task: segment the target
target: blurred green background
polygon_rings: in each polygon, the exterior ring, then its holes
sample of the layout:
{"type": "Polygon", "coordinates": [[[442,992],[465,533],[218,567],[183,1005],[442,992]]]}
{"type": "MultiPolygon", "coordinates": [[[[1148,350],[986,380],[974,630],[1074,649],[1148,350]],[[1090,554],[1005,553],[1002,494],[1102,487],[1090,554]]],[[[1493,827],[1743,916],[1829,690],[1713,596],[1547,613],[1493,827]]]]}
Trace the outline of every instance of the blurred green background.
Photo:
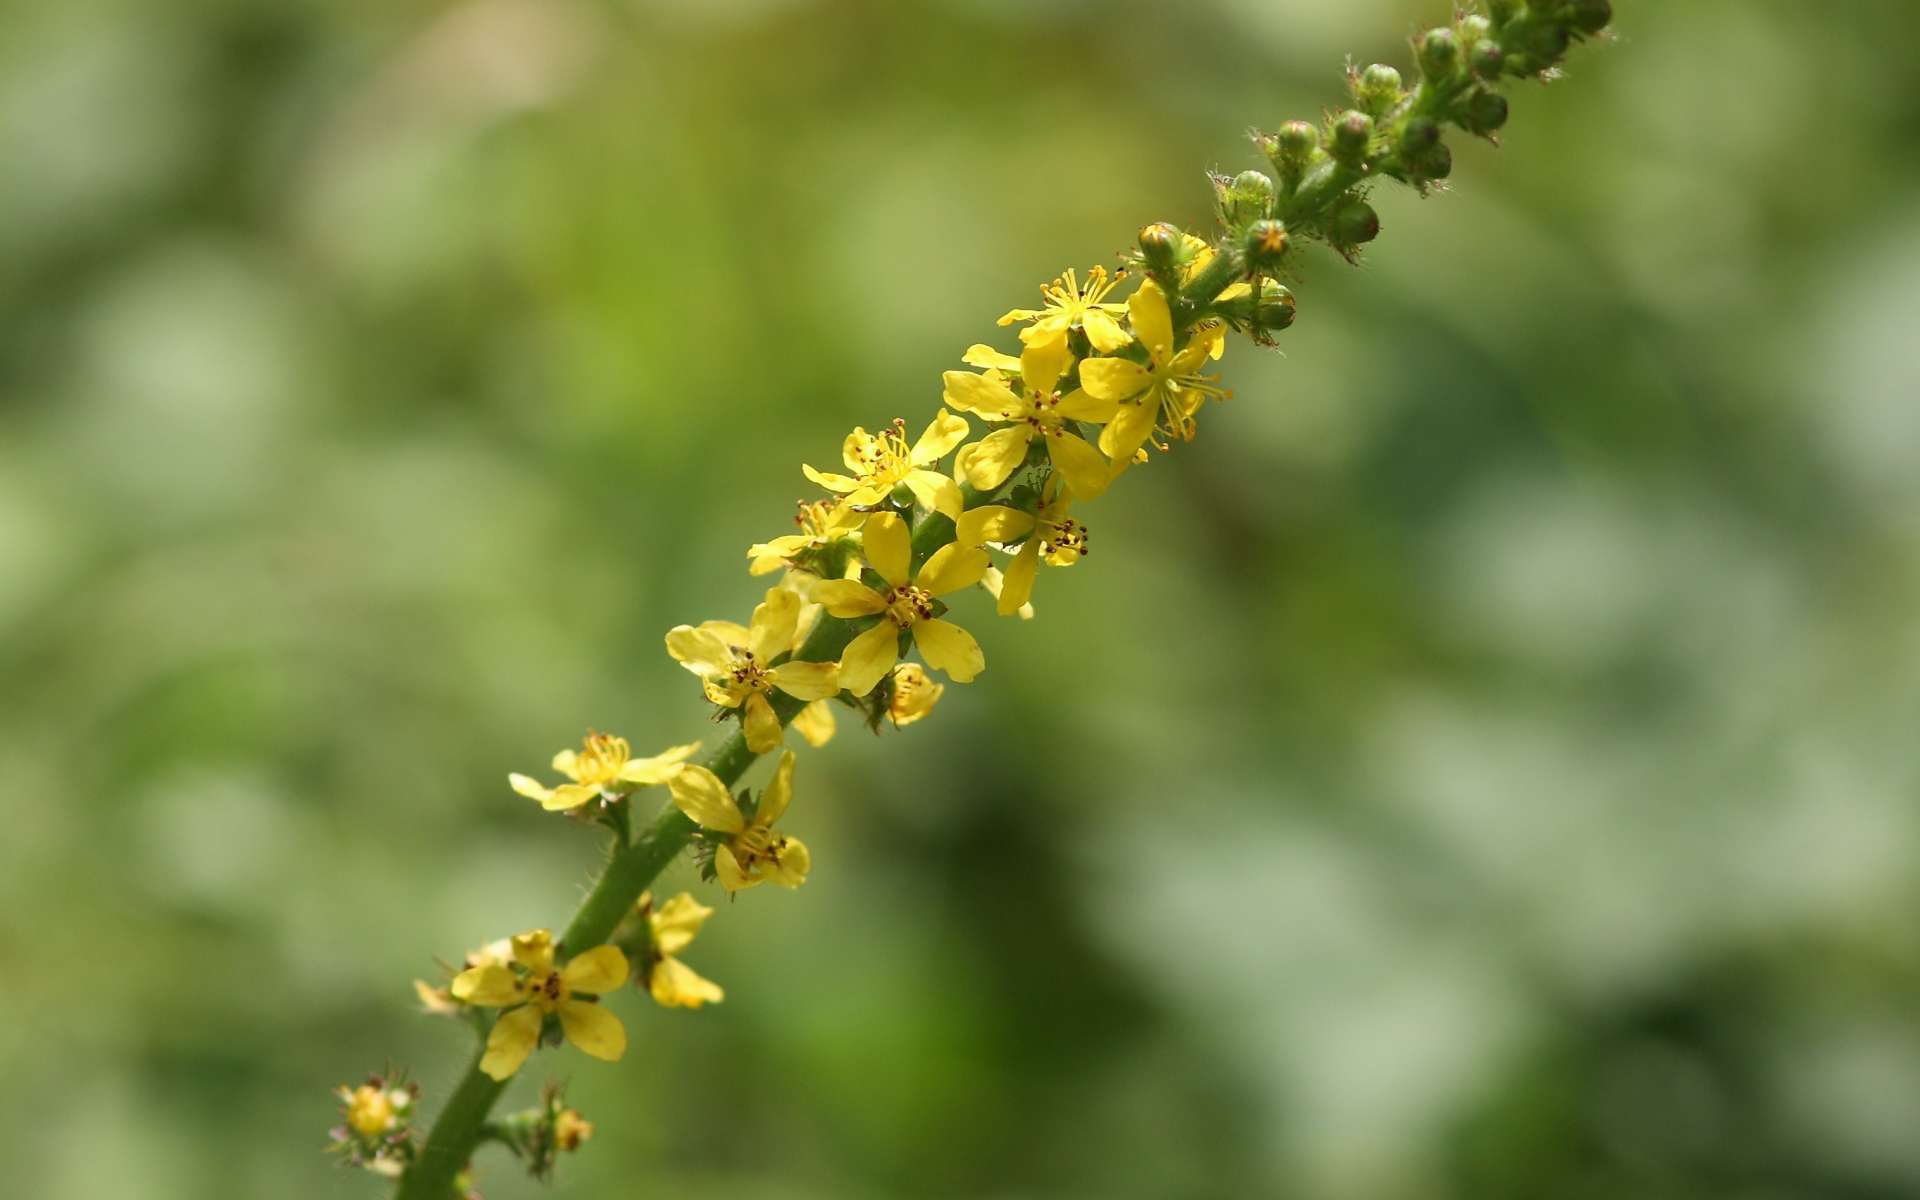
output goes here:
{"type": "MultiPolygon", "coordinates": [[[[1577,53],[1564,86],[1518,86],[1505,151],[1463,143],[1450,196],[1379,195],[1386,233],[1360,271],[1314,255],[1283,357],[1236,343],[1225,364],[1238,395],[1185,447],[1088,510],[1098,553],[1041,581],[1038,622],[994,622],[985,600],[963,601],[991,667],[901,737],[850,732],[802,762],[791,826],[814,850],[812,882],[726,904],[687,957],[730,995],[697,1015],[618,998],[634,1047],[616,1070],[563,1050],[535,1060],[515,1096],[556,1071],[601,1132],[550,1193],[562,1197],[1862,1197],[1920,1195],[1920,753],[1920,300],[1920,94],[1910,84],[1911,4],[1621,0],[1619,43],[1577,53]]],[[[437,1104],[468,1052],[462,1030],[415,1013],[408,980],[489,937],[566,917],[598,844],[506,790],[592,724],[651,749],[706,732],[695,684],[661,649],[668,625],[748,612],[744,546],[779,531],[849,425],[931,417],[942,370],[1057,269],[1111,261],[1145,220],[1208,221],[1204,168],[1255,165],[1239,133],[1340,102],[1342,56],[1405,63],[1404,35],[1447,14],[1440,0],[1109,2],[826,0],[170,0],[0,4],[0,900],[0,1193],[41,1199],[379,1196],[322,1155],[334,1084],[408,1064],[437,1104]]],[[[542,1194],[496,1151],[480,1161],[489,1200],[542,1194]]]]}

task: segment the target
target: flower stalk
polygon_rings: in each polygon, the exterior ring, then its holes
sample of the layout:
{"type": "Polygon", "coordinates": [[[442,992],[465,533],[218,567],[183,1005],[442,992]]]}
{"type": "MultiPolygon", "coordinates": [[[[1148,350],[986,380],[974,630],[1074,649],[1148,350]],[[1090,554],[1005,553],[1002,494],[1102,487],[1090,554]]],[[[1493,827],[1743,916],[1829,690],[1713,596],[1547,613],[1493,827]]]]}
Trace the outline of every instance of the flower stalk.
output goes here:
{"type": "Polygon", "coordinates": [[[618,1059],[626,1047],[625,1027],[606,1005],[630,981],[664,1008],[694,1010],[725,995],[674,957],[713,911],[684,893],[656,911],[649,888],[683,852],[731,894],[764,882],[799,888],[813,861],[802,840],[786,831],[796,756],[786,749],[766,786],[733,793],[759,758],[782,746],[790,726],[816,747],[834,735],[833,702],[857,709],[874,730],[924,720],[944,690],[931,671],[965,685],[987,666],[976,640],[948,617],[948,605],[981,586],[1001,616],[1029,616],[1038,567],[1072,567],[1088,554],[1088,529],[1067,505],[1091,503],[1131,470],[1197,435],[1201,414],[1227,395],[1212,369],[1233,331],[1264,345],[1295,319],[1289,275],[1304,245],[1320,242],[1351,262],[1381,229],[1366,192],[1390,180],[1428,194],[1452,174],[1447,128],[1493,139],[1509,119],[1503,81],[1551,77],[1572,44],[1603,32],[1612,15],[1607,0],[1490,0],[1413,39],[1415,82],[1385,64],[1348,72],[1352,108],[1250,135],[1272,170],[1211,177],[1220,230],[1210,242],[1163,223],[1147,225],[1119,271],[1066,272],[1042,289],[1043,307],[1008,311],[999,324],[1020,326],[1018,354],[976,344],[945,377],[941,412],[911,441],[904,420],[846,436],[843,473],[803,469],[825,495],[801,504],[800,532],[756,543],[747,551],[754,576],[785,572],[745,625],[719,620],[675,627],[666,648],[698,677],[716,718],[739,727],[699,759],[689,744],[635,759],[624,739],[596,733],[552,764],[568,781],[552,786],[515,774],[510,787],[548,810],[612,830],[605,868],[558,938],[536,929],[476,950],[446,987],[415,984],[427,1009],[472,1023],[481,1043],[422,1144],[386,1114],[387,1092],[346,1092],[354,1161],[398,1176],[398,1200],[448,1200],[466,1195],[471,1156],[485,1140],[502,1142],[542,1178],[594,1128],[549,1087],[542,1108],[496,1121],[490,1114],[515,1073],[541,1046],[565,1040],[598,1059],[618,1059]],[[636,819],[641,791],[658,784],[672,797],[649,822],[636,819]]]}

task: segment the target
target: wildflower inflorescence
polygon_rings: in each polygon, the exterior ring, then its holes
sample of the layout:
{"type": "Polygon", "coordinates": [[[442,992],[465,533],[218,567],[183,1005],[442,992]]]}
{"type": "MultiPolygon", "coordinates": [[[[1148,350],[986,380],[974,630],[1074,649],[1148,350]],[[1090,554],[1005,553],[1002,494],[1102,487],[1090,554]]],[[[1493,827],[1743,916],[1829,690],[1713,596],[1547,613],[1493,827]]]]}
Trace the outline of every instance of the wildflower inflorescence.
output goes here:
{"type": "Polygon", "coordinates": [[[1018,346],[973,345],[942,378],[940,409],[916,436],[903,418],[847,434],[840,449],[845,474],[801,467],[821,492],[801,500],[794,529],[748,548],[751,574],[779,577],[743,625],[726,619],[676,626],[664,638],[668,654],[697,677],[715,718],[741,727],[697,762],[695,742],[636,759],[626,739],[597,732],[550,764],[566,781],[550,786],[516,773],[509,786],[544,807],[607,824],[615,833],[606,870],[565,931],[531,930],[474,951],[444,986],[415,981],[424,1008],[470,1021],[484,1045],[424,1144],[411,1134],[412,1091],[375,1082],[341,1092],[347,1121],[335,1135],[353,1161],[399,1176],[402,1200],[446,1200],[481,1140],[503,1141],[543,1176],[594,1128],[549,1087],[540,1108],[493,1122],[486,1118],[504,1085],[542,1044],[566,1041],[597,1059],[619,1060],[628,1036],[607,1002],[630,981],[662,1007],[695,1009],[724,1000],[724,991],[680,959],[715,910],[683,892],[656,906],[648,890],[658,873],[689,847],[702,875],[732,898],[765,882],[796,890],[813,868],[810,849],[781,824],[794,800],[795,751],[786,748],[762,789],[733,789],[757,758],[781,747],[789,725],[814,747],[834,736],[833,703],[859,710],[869,728],[905,728],[928,718],[949,683],[971,683],[988,665],[979,641],[948,609],[978,587],[1001,616],[1030,617],[1039,567],[1069,568],[1090,556],[1089,530],[1073,507],[1098,501],[1121,476],[1198,435],[1212,405],[1230,398],[1216,369],[1232,332],[1264,345],[1294,322],[1295,297],[1282,281],[1305,246],[1321,242],[1351,262],[1381,229],[1366,191],[1386,179],[1429,192],[1451,174],[1446,127],[1493,139],[1508,119],[1503,79],[1550,76],[1573,41],[1600,33],[1611,17],[1607,0],[1491,0],[1414,39],[1417,79],[1382,64],[1348,71],[1352,106],[1315,123],[1294,120],[1251,136],[1272,170],[1211,177],[1220,232],[1210,241],[1163,222],[1145,226],[1117,269],[1066,270],[1041,288],[1041,307],[1010,309],[998,324],[1018,328],[1018,346]],[[636,835],[630,811],[639,788],[665,784],[672,802],[636,835]]]}

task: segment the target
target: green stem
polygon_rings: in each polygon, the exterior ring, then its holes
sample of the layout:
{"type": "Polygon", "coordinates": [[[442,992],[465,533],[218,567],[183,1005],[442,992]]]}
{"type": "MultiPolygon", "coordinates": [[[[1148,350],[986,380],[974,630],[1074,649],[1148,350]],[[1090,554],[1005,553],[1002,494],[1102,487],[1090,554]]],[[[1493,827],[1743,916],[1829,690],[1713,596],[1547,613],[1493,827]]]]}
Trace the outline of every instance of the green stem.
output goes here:
{"type": "MultiPolygon", "coordinates": [[[[616,848],[606,868],[562,935],[562,948],[590,948],[604,943],[661,871],[685,848],[696,827],[671,804],[628,847],[616,848]]],[[[400,1180],[395,1200],[452,1200],[455,1180],[484,1136],[488,1115],[507,1085],[479,1071],[483,1045],[430,1131],[421,1155],[400,1180]]],[[[835,661],[855,632],[850,622],[825,617],[795,655],[806,661],[835,661]]],[[[739,780],[759,756],[748,749],[743,736],[737,731],[707,756],[702,763],[730,787],[739,780]]],[[[781,693],[774,697],[773,709],[784,726],[806,703],[781,693]]]]}

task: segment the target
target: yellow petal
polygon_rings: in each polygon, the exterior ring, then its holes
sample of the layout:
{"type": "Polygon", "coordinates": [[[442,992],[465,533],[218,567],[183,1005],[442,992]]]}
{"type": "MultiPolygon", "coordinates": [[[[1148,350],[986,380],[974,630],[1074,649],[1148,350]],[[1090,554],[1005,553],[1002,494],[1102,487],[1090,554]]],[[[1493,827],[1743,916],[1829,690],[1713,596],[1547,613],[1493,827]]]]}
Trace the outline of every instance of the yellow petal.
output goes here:
{"type": "Polygon", "coordinates": [[[1111,466],[1099,452],[1079,436],[1071,433],[1062,433],[1047,439],[1050,459],[1074,498],[1083,501],[1095,499],[1106,490],[1112,478],[1111,466]]]}
{"type": "Polygon", "coordinates": [[[626,1051],[627,1035],[621,1022],[602,1005],[581,1000],[567,1000],[558,1007],[558,1015],[567,1041],[589,1055],[608,1062],[618,1061],[626,1051]]]}
{"type": "Polygon", "coordinates": [[[654,965],[649,981],[649,992],[658,1004],[670,1007],[684,1007],[696,1009],[709,1002],[717,1003],[724,999],[724,991],[720,986],[701,976],[675,958],[669,956],[654,965]]]}
{"type": "Polygon", "coordinates": [[[571,991],[597,995],[612,992],[625,985],[630,972],[629,962],[620,949],[611,945],[600,945],[572,958],[561,971],[561,979],[571,991]]]}
{"type": "Polygon", "coordinates": [[[753,824],[760,826],[770,826],[780,819],[788,809],[792,796],[792,781],[795,763],[795,753],[788,749],[783,754],[761,796],[753,824]]]}
{"type": "Polygon", "coordinates": [[[863,696],[870,692],[881,677],[887,673],[898,659],[898,627],[890,620],[882,619],[878,624],[854,638],[845,649],[839,662],[839,679],[842,686],[854,696],[863,696]]]}
{"type": "Polygon", "coordinates": [[[518,978],[512,970],[502,965],[486,965],[465,970],[455,977],[448,989],[453,997],[466,1003],[488,1007],[502,1007],[523,1002],[526,998],[518,984],[518,978]]]}
{"type": "Polygon", "coordinates": [[[705,676],[722,673],[731,669],[733,655],[729,644],[710,629],[679,625],[668,632],[665,641],[670,655],[695,674],[705,676]]]}
{"type": "MultiPolygon", "coordinates": [[[[826,745],[835,735],[837,722],[831,706],[826,700],[820,700],[807,705],[790,724],[810,746],[817,748],[826,745]]],[[[835,670],[836,691],[838,686],[836,663],[835,670]]]]}
{"type": "Polygon", "coordinates": [[[956,461],[956,467],[971,486],[980,491],[991,491],[1005,481],[1024,459],[1031,432],[1029,425],[1021,424],[997,430],[961,452],[956,461]]]}
{"type": "Polygon", "coordinates": [[[956,682],[969,683],[985,668],[984,655],[974,638],[962,628],[947,621],[935,619],[917,622],[912,628],[915,642],[928,664],[943,671],[956,682]]]}
{"type": "Polygon", "coordinates": [[[551,794],[551,790],[530,777],[517,773],[509,774],[509,783],[513,791],[522,796],[538,801],[545,801],[551,794]]]}
{"type": "Polygon", "coordinates": [[[938,512],[951,518],[959,515],[963,508],[964,500],[956,482],[944,474],[926,469],[915,469],[908,474],[903,481],[921,505],[932,511],[938,512]]]}
{"type": "Polygon", "coordinates": [[[496,1081],[505,1081],[513,1076],[531,1053],[537,1043],[543,1019],[541,1013],[529,1004],[501,1014],[490,1031],[480,1069],[496,1081]]]}
{"type": "Polygon", "coordinates": [[[1090,309],[1083,313],[1081,321],[1082,328],[1094,348],[1103,353],[1109,353],[1122,347],[1131,339],[1111,315],[1098,309],[1090,309]]]}
{"type": "Polygon", "coordinates": [[[1050,393],[1072,361],[1065,341],[1028,344],[1021,355],[1021,369],[1023,389],[1027,392],[1050,393]]]}
{"type": "Polygon", "coordinates": [[[822,487],[837,493],[849,493],[860,487],[859,480],[842,475],[818,471],[809,465],[802,464],[803,473],[809,480],[822,487]]]}
{"type": "Polygon", "coordinates": [[[542,802],[542,807],[549,811],[565,811],[580,807],[600,794],[597,787],[575,783],[567,783],[554,788],[542,802]]]}
{"type": "Polygon", "coordinates": [[[977,546],[965,546],[955,542],[942,547],[922,567],[915,581],[916,585],[937,596],[945,595],[977,584],[991,562],[987,553],[977,546]]]}
{"type": "Polygon", "coordinates": [[[740,832],[746,826],[739,808],[725,785],[709,769],[694,763],[685,767],[668,781],[674,803],[690,819],[703,828],[731,834],[740,832]]]}
{"type": "Polygon", "coordinates": [[[543,973],[551,970],[554,956],[552,937],[549,930],[542,928],[515,935],[511,938],[511,951],[514,961],[531,972],[543,973]]]}
{"type": "Polygon", "coordinates": [[[708,620],[700,623],[696,628],[716,635],[731,650],[735,648],[744,648],[748,645],[749,635],[747,628],[736,622],[725,620],[708,620]]]}
{"type": "Polygon", "coordinates": [[[745,700],[743,731],[748,749],[757,754],[765,754],[780,744],[784,731],[764,694],[754,691],[745,700]]]}
{"type": "Polygon", "coordinates": [[[1056,311],[1039,314],[1040,319],[1021,331],[1019,335],[1023,345],[1065,344],[1069,331],[1069,322],[1066,314],[1056,311]]]}
{"type": "Polygon", "coordinates": [[[961,417],[949,411],[943,410],[938,413],[910,451],[910,462],[916,466],[926,466],[945,456],[966,437],[969,430],[967,422],[961,417]]]}
{"type": "Polygon", "coordinates": [[[686,948],[715,910],[698,902],[688,892],[681,892],[651,914],[649,919],[654,947],[663,955],[674,955],[686,948]]]}
{"type": "Polygon", "coordinates": [[[1099,449],[1117,464],[1132,457],[1145,443],[1151,434],[1157,412],[1149,403],[1123,405],[1114,420],[1104,427],[1099,439],[1099,449]]]}
{"type": "Polygon", "coordinates": [[[729,847],[722,845],[715,850],[714,864],[717,878],[725,890],[731,893],[757,885],[763,880],[756,878],[749,878],[741,867],[738,860],[729,847]]]}
{"type": "Polygon", "coordinates": [[[815,587],[815,599],[834,617],[847,619],[879,613],[887,607],[887,600],[877,592],[856,580],[822,580],[815,587]]]}
{"type": "Polygon", "coordinates": [[[662,783],[680,770],[685,760],[698,749],[701,743],[697,741],[672,747],[652,757],[629,760],[621,770],[620,777],[622,781],[644,785],[652,785],[662,783]]]}
{"type": "Polygon", "coordinates": [[[837,663],[789,662],[772,669],[768,674],[774,685],[784,692],[802,700],[813,701],[825,700],[837,694],[840,689],[837,676],[837,663]]]}
{"type": "Polygon", "coordinates": [[[762,603],[755,608],[745,644],[748,649],[763,665],[790,648],[792,643],[802,602],[797,594],[783,587],[777,586],[768,590],[762,603]]]}
{"type": "Polygon", "coordinates": [[[1021,365],[1019,359],[1005,354],[989,346],[982,344],[973,344],[963,356],[963,362],[984,369],[995,369],[1011,373],[1018,373],[1021,365]]]}
{"type": "Polygon", "coordinates": [[[1157,285],[1149,279],[1143,282],[1129,299],[1128,310],[1134,334],[1157,363],[1165,363],[1171,355],[1173,340],[1172,322],[1167,298],[1157,285]]]}
{"type": "Polygon", "coordinates": [[[1083,389],[1096,400],[1125,401],[1139,394],[1151,381],[1151,374],[1147,367],[1127,359],[1102,357],[1095,357],[1083,361],[1080,368],[1080,380],[1083,389]]]}
{"type": "Polygon", "coordinates": [[[905,524],[896,513],[882,512],[869,516],[863,537],[864,555],[869,565],[891,585],[897,587],[907,583],[910,575],[911,540],[905,524]]]}
{"type": "Polygon", "coordinates": [[[1018,539],[1034,529],[1035,520],[1032,515],[1006,506],[987,505],[965,511],[956,525],[956,543],[965,546],[980,546],[990,542],[1000,543],[1018,539]]]}
{"type": "Polygon", "coordinates": [[[803,885],[810,870],[810,851],[799,838],[787,837],[781,840],[778,859],[767,876],[772,882],[790,889],[803,885]]]}
{"type": "Polygon", "coordinates": [[[570,749],[563,749],[555,754],[550,763],[552,769],[570,779],[578,780],[577,767],[577,756],[575,751],[570,749]]]}
{"type": "MultiPolygon", "coordinates": [[[[971,372],[949,371],[943,373],[943,399],[947,404],[960,411],[974,413],[990,420],[1006,420],[1008,415],[1021,407],[1018,397],[1003,383],[971,372]]],[[[1018,360],[1007,359],[1016,371],[1019,366],[1018,360]]]]}
{"type": "Polygon", "coordinates": [[[1118,404],[1116,400],[1096,398],[1083,389],[1076,389],[1063,397],[1057,410],[1061,416],[1073,420],[1104,424],[1116,415],[1118,404]]]}
{"type": "Polygon", "coordinates": [[[997,612],[1003,616],[1015,614],[1028,602],[1035,582],[1039,557],[1039,538],[1034,538],[1027,543],[1006,570],[997,604],[997,612]]]}

